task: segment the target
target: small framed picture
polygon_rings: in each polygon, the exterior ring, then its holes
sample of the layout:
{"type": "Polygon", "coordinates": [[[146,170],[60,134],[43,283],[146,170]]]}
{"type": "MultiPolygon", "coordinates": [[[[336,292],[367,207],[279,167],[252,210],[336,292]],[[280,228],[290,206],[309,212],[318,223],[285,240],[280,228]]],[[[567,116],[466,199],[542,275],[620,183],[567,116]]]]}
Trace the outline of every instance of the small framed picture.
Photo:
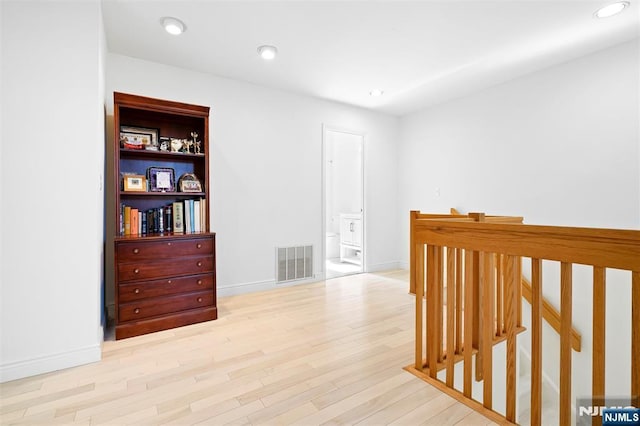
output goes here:
{"type": "Polygon", "coordinates": [[[146,178],[141,175],[125,175],[123,178],[124,191],[129,192],[146,192],[147,189],[146,184],[146,178]]]}
{"type": "Polygon", "coordinates": [[[193,192],[202,192],[202,186],[199,180],[194,173],[184,173],[179,179],[179,191],[188,193],[193,192]]]}
{"type": "Polygon", "coordinates": [[[150,167],[147,172],[149,180],[149,187],[150,191],[155,192],[176,192],[175,179],[175,173],[174,169],[170,168],[156,167],[150,167]]]}
{"type": "Polygon", "coordinates": [[[120,141],[121,147],[126,149],[143,150],[146,146],[150,144],[151,139],[151,135],[147,134],[127,132],[120,132],[120,141]]]}
{"type": "Polygon", "coordinates": [[[142,148],[128,148],[131,149],[135,149],[158,150],[159,142],[159,129],[151,128],[147,128],[131,126],[124,125],[120,127],[121,143],[123,138],[123,134],[126,134],[129,138],[132,135],[144,135],[145,139],[142,148]]]}

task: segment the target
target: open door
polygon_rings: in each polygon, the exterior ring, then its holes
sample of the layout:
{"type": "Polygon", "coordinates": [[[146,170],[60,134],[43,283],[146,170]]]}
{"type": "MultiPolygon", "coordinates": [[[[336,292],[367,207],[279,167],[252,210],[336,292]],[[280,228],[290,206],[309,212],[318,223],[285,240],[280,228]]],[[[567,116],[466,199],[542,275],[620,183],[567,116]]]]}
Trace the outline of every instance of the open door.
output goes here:
{"type": "Polygon", "coordinates": [[[324,241],[325,278],[331,278],[364,272],[364,210],[363,206],[364,196],[364,163],[363,158],[364,138],[362,134],[333,129],[325,126],[323,131],[324,161],[324,241]]]}

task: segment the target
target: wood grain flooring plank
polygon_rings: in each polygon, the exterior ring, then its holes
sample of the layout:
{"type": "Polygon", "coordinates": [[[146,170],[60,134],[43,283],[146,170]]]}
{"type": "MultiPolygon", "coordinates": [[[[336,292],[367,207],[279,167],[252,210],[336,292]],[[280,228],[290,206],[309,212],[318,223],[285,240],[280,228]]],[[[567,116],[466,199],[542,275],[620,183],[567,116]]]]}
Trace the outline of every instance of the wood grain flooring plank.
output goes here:
{"type": "Polygon", "coordinates": [[[274,425],[337,423],[344,424],[420,424],[430,421],[491,423],[481,415],[466,415],[465,407],[401,369],[413,359],[414,296],[406,294],[408,274],[405,270],[366,274],[250,294],[219,298],[219,320],[212,321],[127,339],[103,342],[103,361],[83,366],[0,384],[0,424],[32,424],[184,425],[197,424],[274,425]]]}

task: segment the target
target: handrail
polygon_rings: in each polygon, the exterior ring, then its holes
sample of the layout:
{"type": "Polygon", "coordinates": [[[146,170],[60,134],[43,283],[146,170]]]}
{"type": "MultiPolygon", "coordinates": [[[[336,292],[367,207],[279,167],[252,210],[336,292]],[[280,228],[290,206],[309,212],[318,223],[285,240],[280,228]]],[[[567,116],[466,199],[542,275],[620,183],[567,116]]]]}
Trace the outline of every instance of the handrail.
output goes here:
{"type": "Polygon", "coordinates": [[[501,419],[507,423],[516,421],[516,335],[520,320],[517,308],[521,301],[518,291],[522,289],[521,263],[523,257],[531,259],[531,363],[531,425],[541,424],[542,338],[542,260],[560,261],[560,283],[561,295],[559,321],[560,337],[560,364],[559,402],[560,424],[571,423],[572,349],[575,338],[572,332],[572,271],[573,263],[593,266],[594,315],[593,361],[592,365],[593,395],[604,395],[605,371],[605,339],[604,329],[605,313],[606,267],[631,271],[631,395],[640,394],[640,231],[525,225],[517,223],[490,223],[482,220],[483,214],[475,215],[476,221],[428,217],[418,212],[411,212],[411,276],[416,295],[416,332],[415,363],[406,369],[427,380],[446,387],[452,395],[474,407],[471,389],[472,365],[480,355],[484,372],[482,404],[486,410],[493,410],[493,341],[502,326],[496,319],[503,315],[506,340],[506,412],[501,419]],[[463,390],[454,388],[454,364],[459,357],[463,359],[463,390]],[[446,383],[438,378],[438,368],[446,368],[446,383]],[[445,285],[447,289],[447,305],[443,298],[445,285]],[[446,305],[446,324],[442,319],[446,305]]]}

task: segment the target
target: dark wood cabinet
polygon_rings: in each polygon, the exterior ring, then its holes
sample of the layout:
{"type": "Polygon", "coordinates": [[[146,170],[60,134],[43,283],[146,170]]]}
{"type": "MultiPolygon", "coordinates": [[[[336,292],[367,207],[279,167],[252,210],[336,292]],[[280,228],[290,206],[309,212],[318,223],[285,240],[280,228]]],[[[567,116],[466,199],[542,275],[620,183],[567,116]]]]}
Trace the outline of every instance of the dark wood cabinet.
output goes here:
{"type": "Polygon", "coordinates": [[[217,318],[215,233],[210,232],[209,143],[209,108],[205,107],[114,92],[114,163],[113,172],[115,232],[113,239],[113,257],[116,340],[217,318]],[[173,225],[176,210],[184,210],[187,204],[198,210],[185,222],[191,222],[191,226],[178,233],[173,225]],[[185,175],[197,177],[199,188],[180,188],[179,179],[185,175]],[[154,170],[170,171],[170,185],[164,186],[154,174],[154,170]]]}

